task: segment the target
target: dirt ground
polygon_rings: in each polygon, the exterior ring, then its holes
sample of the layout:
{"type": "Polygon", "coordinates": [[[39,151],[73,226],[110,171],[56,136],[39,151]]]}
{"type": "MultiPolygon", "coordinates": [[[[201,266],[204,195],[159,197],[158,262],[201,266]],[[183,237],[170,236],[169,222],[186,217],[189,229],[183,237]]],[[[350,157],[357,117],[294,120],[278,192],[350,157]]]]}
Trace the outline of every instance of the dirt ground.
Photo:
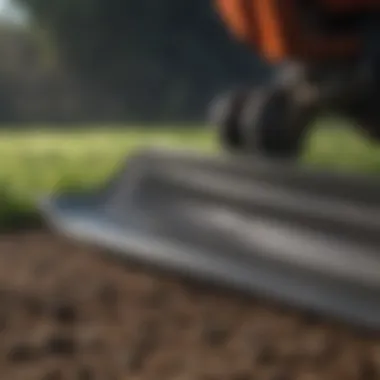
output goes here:
{"type": "Polygon", "coordinates": [[[75,379],[80,380],[148,379],[209,380],[325,380],[380,379],[380,337],[367,336],[346,327],[272,305],[210,289],[204,286],[152,273],[135,265],[125,265],[99,252],[60,239],[46,231],[0,236],[0,379],[47,380],[75,379]]]}

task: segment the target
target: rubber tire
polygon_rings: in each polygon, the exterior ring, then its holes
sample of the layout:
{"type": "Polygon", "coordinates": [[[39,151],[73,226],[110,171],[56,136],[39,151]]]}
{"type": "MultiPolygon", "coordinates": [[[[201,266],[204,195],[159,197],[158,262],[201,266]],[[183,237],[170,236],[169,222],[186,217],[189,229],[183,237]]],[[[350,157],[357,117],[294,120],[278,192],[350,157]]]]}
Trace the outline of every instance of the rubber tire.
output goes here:
{"type": "Polygon", "coordinates": [[[243,139],[240,121],[241,121],[241,113],[248,95],[247,91],[240,90],[236,91],[232,91],[224,94],[216,98],[212,103],[209,112],[209,122],[215,130],[217,135],[217,139],[222,149],[230,153],[240,153],[243,148],[243,139]]]}
{"type": "MultiPolygon", "coordinates": [[[[362,114],[357,114],[353,116],[351,114],[351,119],[354,123],[356,127],[359,131],[364,133],[364,134],[368,139],[380,144],[380,115],[373,114],[370,112],[366,112],[362,114]]],[[[372,111],[376,112],[377,110],[372,111]]]]}
{"type": "Polygon", "coordinates": [[[380,88],[375,94],[375,92],[369,96],[364,99],[362,99],[358,102],[347,107],[344,113],[350,119],[354,122],[356,128],[371,140],[372,140],[378,143],[380,142],[380,88]]]}
{"type": "Polygon", "coordinates": [[[250,97],[246,100],[245,107],[242,112],[242,128],[244,135],[244,149],[247,154],[252,155],[259,155],[267,158],[296,160],[302,153],[304,137],[307,127],[314,117],[313,106],[309,105],[306,107],[295,103],[292,98],[284,88],[262,88],[253,92],[250,97]]]}
{"type": "Polygon", "coordinates": [[[346,105],[344,112],[344,114],[350,118],[358,129],[366,135],[369,139],[379,143],[380,141],[380,58],[378,57],[373,63],[373,77],[370,83],[370,87],[367,94],[351,100],[351,104],[346,105]]]}

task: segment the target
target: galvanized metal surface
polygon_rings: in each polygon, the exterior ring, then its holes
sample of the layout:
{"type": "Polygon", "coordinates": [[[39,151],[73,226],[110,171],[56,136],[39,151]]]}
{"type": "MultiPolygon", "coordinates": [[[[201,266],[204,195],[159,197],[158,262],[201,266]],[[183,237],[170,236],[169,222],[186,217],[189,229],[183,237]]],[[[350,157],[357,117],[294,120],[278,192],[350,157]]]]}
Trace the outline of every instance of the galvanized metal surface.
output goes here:
{"type": "Polygon", "coordinates": [[[377,179],[311,171],[265,162],[223,158],[201,157],[194,154],[151,150],[142,153],[129,160],[127,165],[103,191],[97,194],[60,196],[43,200],[40,209],[52,226],[69,237],[89,242],[111,250],[128,259],[135,259],[160,267],[265,297],[274,298],[292,305],[326,314],[371,329],[380,329],[380,189],[380,183],[377,179]]]}

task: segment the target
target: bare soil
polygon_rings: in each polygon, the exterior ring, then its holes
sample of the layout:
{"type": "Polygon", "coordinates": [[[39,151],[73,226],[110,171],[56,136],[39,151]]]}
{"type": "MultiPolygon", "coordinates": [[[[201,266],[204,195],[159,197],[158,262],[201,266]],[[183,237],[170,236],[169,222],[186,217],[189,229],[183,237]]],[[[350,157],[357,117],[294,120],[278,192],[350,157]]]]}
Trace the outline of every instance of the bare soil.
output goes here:
{"type": "Polygon", "coordinates": [[[0,236],[0,379],[47,380],[75,379],[80,380],[148,379],[205,380],[325,380],[380,379],[380,337],[365,335],[348,327],[249,298],[227,293],[176,278],[157,274],[135,265],[126,265],[95,250],[65,241],[47,232],[29,232],[0,236]]]}

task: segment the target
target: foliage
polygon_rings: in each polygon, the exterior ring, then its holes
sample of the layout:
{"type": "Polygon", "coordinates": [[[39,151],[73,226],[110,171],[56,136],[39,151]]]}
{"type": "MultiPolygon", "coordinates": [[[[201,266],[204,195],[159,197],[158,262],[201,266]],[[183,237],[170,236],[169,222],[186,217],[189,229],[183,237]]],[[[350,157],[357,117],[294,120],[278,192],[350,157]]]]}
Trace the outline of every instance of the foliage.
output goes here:
{"type": "Polygon", "coordinates": [[[64,62],[72,68],[90,91],[106,93],[109,100],[122,110],[127,120],[139,120],[152,121],[168,119],[202,119],[208,103],[215,94],[232,86],[260,80],[267,70],[255,55],[242,46],[231,40],[213,9],[211,0],[79,0],[16,0],[29,10],[36,25],[47,30],[54,40],[64,62]]]}

